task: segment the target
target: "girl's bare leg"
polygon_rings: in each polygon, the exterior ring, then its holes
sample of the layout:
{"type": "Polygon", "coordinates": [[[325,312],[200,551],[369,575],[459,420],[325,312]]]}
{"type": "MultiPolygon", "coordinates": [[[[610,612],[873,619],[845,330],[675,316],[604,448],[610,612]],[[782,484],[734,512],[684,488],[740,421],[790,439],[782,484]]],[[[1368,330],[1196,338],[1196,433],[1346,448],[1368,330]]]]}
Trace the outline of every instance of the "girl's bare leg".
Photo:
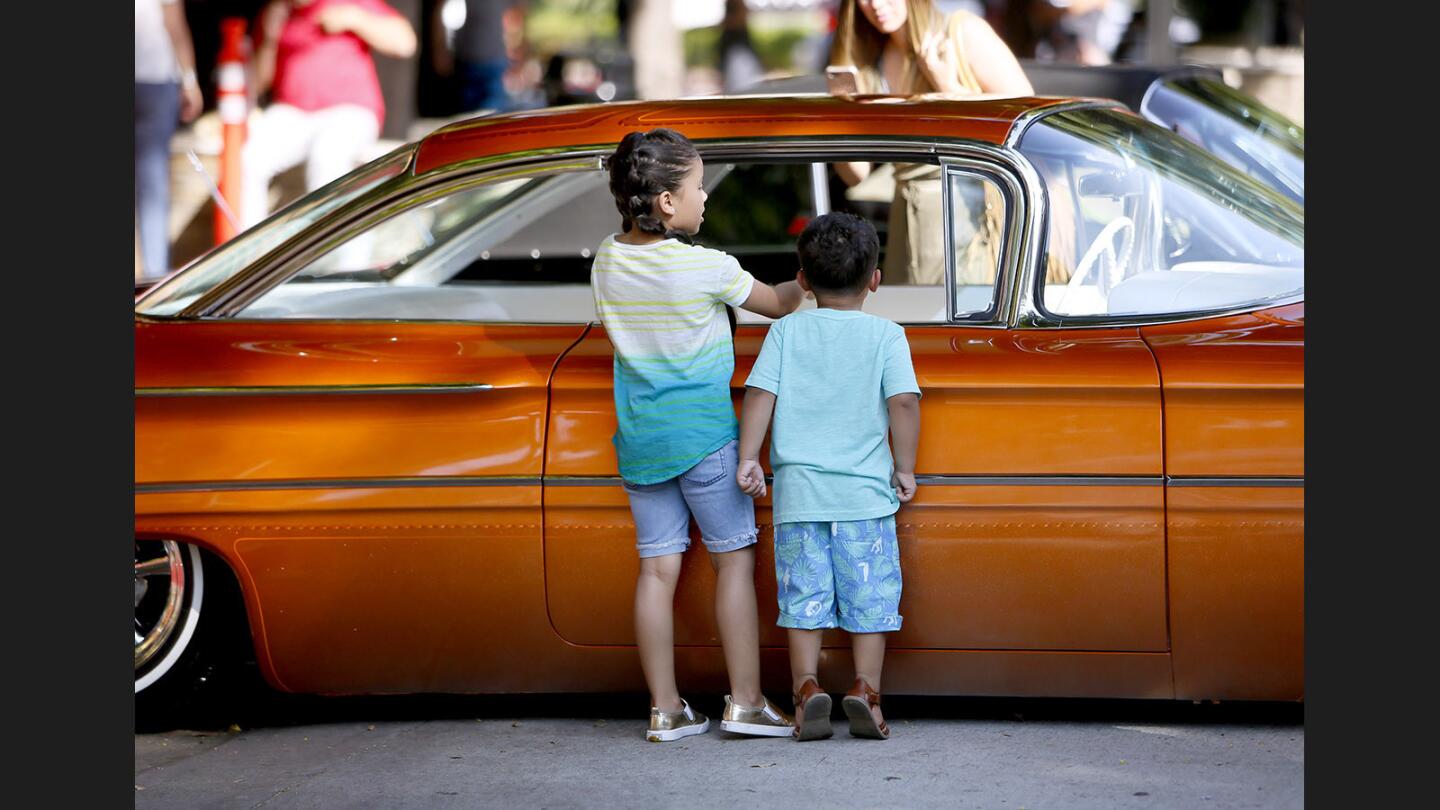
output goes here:
{"type": "Polygon", "coordinates": [[[665,711],[678,711],[683,708],[675,680],[673,644],[673,603],[683,555],[677,553],[641,559],[635,597],[635,632],[643,671],[653,706],[665,711]]]}
{"type": "Polygon", "coordinates": [[[711,563],[717,574],[716,583],[715,611],[730,683],[732,700],[738,704],[751,707],[764,706],[764,699],[761,691],[758,637],[758,617],[754,579],[755,567],[754,545],[733,551],[710,554],[711,563]]]}

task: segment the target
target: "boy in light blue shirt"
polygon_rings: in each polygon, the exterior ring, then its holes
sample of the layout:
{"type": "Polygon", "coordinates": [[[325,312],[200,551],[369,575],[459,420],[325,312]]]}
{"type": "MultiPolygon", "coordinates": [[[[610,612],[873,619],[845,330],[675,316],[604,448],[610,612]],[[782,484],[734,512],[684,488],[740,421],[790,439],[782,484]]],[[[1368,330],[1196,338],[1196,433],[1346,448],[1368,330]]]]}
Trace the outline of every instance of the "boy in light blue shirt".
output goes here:
{"type": "Polygon", "coordinates": [[[754,498],[767,491],[758,455],[773,413],[771,457],[775,488],[773,515],[780,626],[788,628],[797,738],[803,741],[830,737],[831,698],[818,685],[816,674],[824,629],[837,626],[851,633],[857,680],[842,701],[854,736],[886,740],[890,733],[878,706],[886,633],[899,630],[901,581],[894,513],[915,494],[914,470],[919,428],[919,390],[902,327],[861,311],[864,300],[880,283],[878,235],[867,221],[847,213],[831,213],[815,218],[798,237],[799,285],[814,294],[818,308],[789,314],[772,324],[749,378],[740,424],[738,486],[754,498]]]}

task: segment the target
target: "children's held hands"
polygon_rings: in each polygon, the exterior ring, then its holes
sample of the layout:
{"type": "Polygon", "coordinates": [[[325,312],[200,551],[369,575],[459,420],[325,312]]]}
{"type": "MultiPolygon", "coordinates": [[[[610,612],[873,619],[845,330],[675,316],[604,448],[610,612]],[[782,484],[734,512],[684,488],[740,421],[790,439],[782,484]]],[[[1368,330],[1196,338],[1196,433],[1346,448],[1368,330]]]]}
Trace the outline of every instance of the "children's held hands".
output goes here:
{"type": "Polygon", "coordinates": [[[740,489],[746,494],[754,498],[764,497],[767,491],[764,473],[757,459],[740,459],[737,471],[737,482],[740,489]]]}
{"type": "Polygon", "coordinates": [[[892,475],[891,483],[900,502],[904,503],[908,502],[914,497],[917,487],[914,474],[896,471],[892,475]]]}

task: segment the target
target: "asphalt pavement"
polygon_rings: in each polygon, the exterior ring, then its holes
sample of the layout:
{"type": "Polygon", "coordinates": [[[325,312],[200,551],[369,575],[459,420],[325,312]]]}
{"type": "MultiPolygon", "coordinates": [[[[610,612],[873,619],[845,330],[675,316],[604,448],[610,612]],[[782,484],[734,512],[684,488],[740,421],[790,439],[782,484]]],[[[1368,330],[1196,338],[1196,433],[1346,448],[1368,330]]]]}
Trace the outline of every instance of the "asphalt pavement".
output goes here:
{"type": "Polygon", "coordinates": [[[135,800],[138,808],[674,807],[808,807],[1171,808],[1298,808],[1303,806],[1304,720],[1301,704],[1193,704],[1186,702],[889,697],[885,700],[893,738],[882,742],[852,738],[837,707],[834,739],[811,742],[733,736],[718,730],[719,696],[702,696],[691,703],[713,718],[710,733],[671,743],[646,743],[643,695],[495,697],[277,698],[235,715],[238,722],[225,728],[160,730],[136,735],[135,800]]]}

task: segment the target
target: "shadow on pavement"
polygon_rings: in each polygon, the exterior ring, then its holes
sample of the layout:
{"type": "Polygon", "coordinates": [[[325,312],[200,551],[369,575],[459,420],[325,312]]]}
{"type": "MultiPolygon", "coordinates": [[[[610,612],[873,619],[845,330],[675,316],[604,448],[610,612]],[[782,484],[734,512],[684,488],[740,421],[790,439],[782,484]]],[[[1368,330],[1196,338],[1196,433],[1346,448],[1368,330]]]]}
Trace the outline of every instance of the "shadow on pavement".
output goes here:
{"type": "MultiPolygon", "coordinates": [[[[646,694],[379,695],[334,697],[283,694],[270,689],[254,671],[199,701],[182,714],[163,718],[136,716],[136,733],[150,733],[181,729],[226,729],[234,725],[245,729],[341,722],[424,721],[430,720],[512,718],[635,719],[649,713],[646,694]]],[[[917,719],[1159,723],[1205,725],[1298,725],[1304,722],[1304,704],[1287,702],[1206,702],[1118,699],[924,696],[888,695],[883,699],[887,717],[893,720],[917,719]]],[[[717,717],[723,705],[722,695],[698,693],[688,696],[698,710],[717,717]]],[[[844,718],[836,700],[835,719],[844,718]]],[[[771,695],[785,707],[789,699],[771,695]]]]}

